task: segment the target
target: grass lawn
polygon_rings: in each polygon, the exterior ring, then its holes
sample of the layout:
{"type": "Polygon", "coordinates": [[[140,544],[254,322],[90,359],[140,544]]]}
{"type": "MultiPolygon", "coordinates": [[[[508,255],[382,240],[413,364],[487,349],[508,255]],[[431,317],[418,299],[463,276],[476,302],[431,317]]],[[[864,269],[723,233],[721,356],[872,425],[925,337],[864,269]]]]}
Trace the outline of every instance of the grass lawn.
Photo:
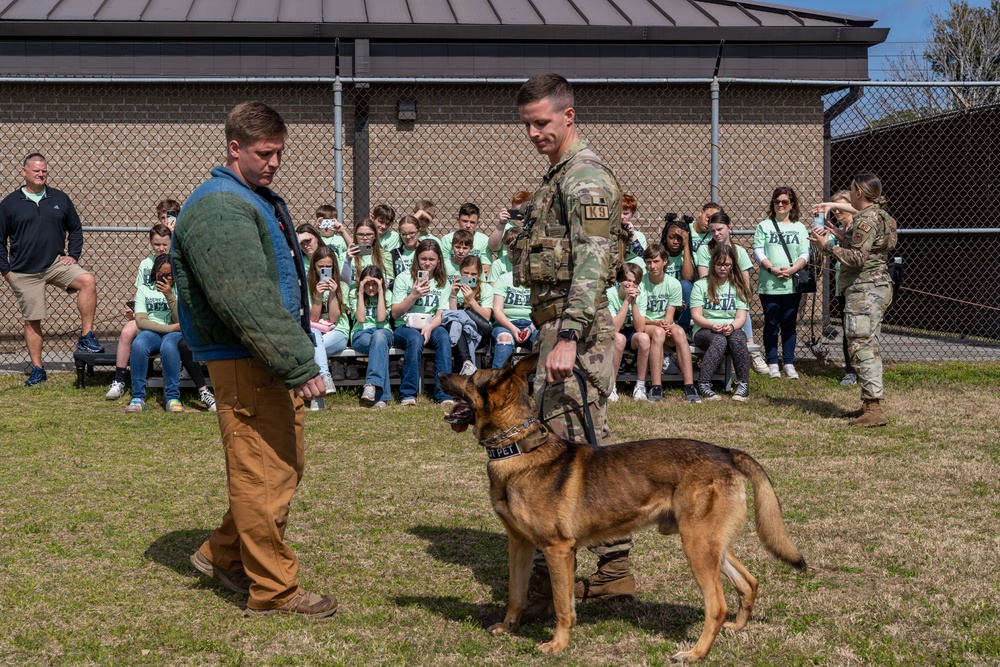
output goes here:
{"type": "MultiPolygon", "coordinates": [[[[676,537],[638,533],[632,559],[641,597],[636,601],[581,604],[569,649],[558,657],[539,654],[534,645],[551,637],[553,622],[528,625],[512,636],[494,638],[482,628],[499,617],[506,600],[507,538],[487,501],[486,457],[469,433],[455,435],[442,420],[442,409],[426,401],[411,409],[365,410],[346,392],[329,398],[327,411],[306,414],[306,475],[293,501],[287,537],[300,556],[303,587],[337,595],[341,608],[333,618],[318,622],[289,617],[243,618],[245,599],[196,574],[187,559],[218,521],[226,507],[223,460],[215,416],[190,407],[184,414],[168,415],[155,401],[144,415],[124,415],[125,401],[107,402],[103,376],[80,392],[67,372],[36,388],[24,388],[22,376],[0,376],[0,609],[0,665],[659,665],[696,640],[702,628],[703,604],[676,537]]],[[[704,665],[998,665],[1000,657],[1000,365],[911,365],[886,370],[889,427],[871,430],[850,429],[840,415],[859,406],[857,388],[840,388],[834,369],[804,364],[801,381],[753,377],[750,401],[685,405],[676,386],[659,405],[623,400],[609,409],[616,440],[688,436],[746,450],[764,465],[774,481],[790,534],[810,564],[808,573],[798,573],[767,555],[748,524],[734,545],[737,555],[760,580],[758,603],[746,631],[720,635],[704,665]]],[[[596,558],[583,550],[578,575],[591,572],[596,558]]],[[[726,582],[727,600],[734,606],[735,594],[726,582]]]]}

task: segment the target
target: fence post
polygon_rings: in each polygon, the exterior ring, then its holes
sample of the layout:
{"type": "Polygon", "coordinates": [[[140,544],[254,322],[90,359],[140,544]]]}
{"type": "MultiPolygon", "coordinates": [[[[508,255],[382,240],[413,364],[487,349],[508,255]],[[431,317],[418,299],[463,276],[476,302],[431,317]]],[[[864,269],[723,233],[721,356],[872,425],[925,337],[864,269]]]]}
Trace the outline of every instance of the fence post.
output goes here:
{"type": "Polygon", "coordinates": [[[710,201],[716,202],[719,201],[719,109],[720,89],[718,76],[714,76],[710,85],[711,97],[711,133],[710,137],[711,149],[710,201]]]}
{"type": "Polygon", "coordinates": [[[341,220],[344,220],[343,195],[343,146],[342,83],[338,74],[333,85],[334,97],[334,152],[335,184],[335,205],[341,220]]]}

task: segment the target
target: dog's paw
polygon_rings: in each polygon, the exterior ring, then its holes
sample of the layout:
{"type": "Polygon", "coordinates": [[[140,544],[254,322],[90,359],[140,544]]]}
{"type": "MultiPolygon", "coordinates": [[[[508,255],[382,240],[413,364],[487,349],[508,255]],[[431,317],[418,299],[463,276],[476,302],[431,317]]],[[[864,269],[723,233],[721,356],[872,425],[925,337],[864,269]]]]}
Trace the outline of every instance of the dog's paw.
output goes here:
{"type": "Polygon", "coordinates": [[[499,622],[486,629],[492,636],[497,636],[510,633],[517,629],[516,624],[512,627],[505,622],[499,622]]]}
{"type": "Polygon", "coordinates": [[[562,651],[567,647],[567,642],[558,642],[554,640],[538,645],[538,650],[543,653],[547,653],[554,654],[562,651]]]}
{"type": "Polygon", "coordinates": [[[684,664],[688,664],[690,655],[691,655],[692,651],[683,651],[675,654],[671,657],[671,661],[675,663],[684,664]]]}

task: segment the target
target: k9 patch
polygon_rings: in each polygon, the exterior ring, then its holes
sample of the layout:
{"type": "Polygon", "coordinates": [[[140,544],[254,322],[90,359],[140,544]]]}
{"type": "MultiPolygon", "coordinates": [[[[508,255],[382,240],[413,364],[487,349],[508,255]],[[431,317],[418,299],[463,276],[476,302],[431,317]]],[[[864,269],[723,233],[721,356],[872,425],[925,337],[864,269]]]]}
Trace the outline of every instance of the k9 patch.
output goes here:
{"type": "Polygon", "coordinates": [[[606,197],[591,195],[580,195],[580,203],[583,208],[583,217],[587,220],[608,220],[610,216],[610,211],[606,197]]]}

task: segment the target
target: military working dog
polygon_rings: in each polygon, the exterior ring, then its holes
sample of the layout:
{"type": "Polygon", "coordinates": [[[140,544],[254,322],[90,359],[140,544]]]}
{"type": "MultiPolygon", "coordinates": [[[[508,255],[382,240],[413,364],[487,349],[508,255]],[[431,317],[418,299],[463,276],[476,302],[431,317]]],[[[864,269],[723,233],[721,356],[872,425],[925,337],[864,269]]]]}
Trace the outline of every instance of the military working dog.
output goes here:
{"type": "Polygon", "coordinates": [[[509,546],[509,600],[504,620],[488,628],[494,635],[515,631],[526,605],[534,547],[543,551],[549,567],[557,627],[551,641],[539,645],[540,651],[556,653],[566,648],[576,617],[574,607],[575,552],[578,548],[621,541],[637,529],[654,524],[663,535],[680,533],[684,550],[705,601],[705,626],[693,649],[673,655],[675,661],[692,662],[706,656],[722,627],[736,631],[745,627],[751,615],[758,582],[731,551],[730,544],[746,521],[745,478],[754,485],[756,533],[770,553],[796,568],[806,569],[805,560],[788,536],[773,486],[761,465],[745,452],[687,439],[657,439],[599,447],[570,443],[554,437],[538,420],[527,382],[536,365],[536,355],[531,355],[501,370],[481,370],[470,376],[450,374],[438,378],[444,391],[462,399],[445,418],[456,431],[465,431],[470,424],[489,457],[490,502],[506,528],[509,546]],[[726,575],[739,594],[740,605],[733,622],[729,623],[720,575],[726,575]]]}

